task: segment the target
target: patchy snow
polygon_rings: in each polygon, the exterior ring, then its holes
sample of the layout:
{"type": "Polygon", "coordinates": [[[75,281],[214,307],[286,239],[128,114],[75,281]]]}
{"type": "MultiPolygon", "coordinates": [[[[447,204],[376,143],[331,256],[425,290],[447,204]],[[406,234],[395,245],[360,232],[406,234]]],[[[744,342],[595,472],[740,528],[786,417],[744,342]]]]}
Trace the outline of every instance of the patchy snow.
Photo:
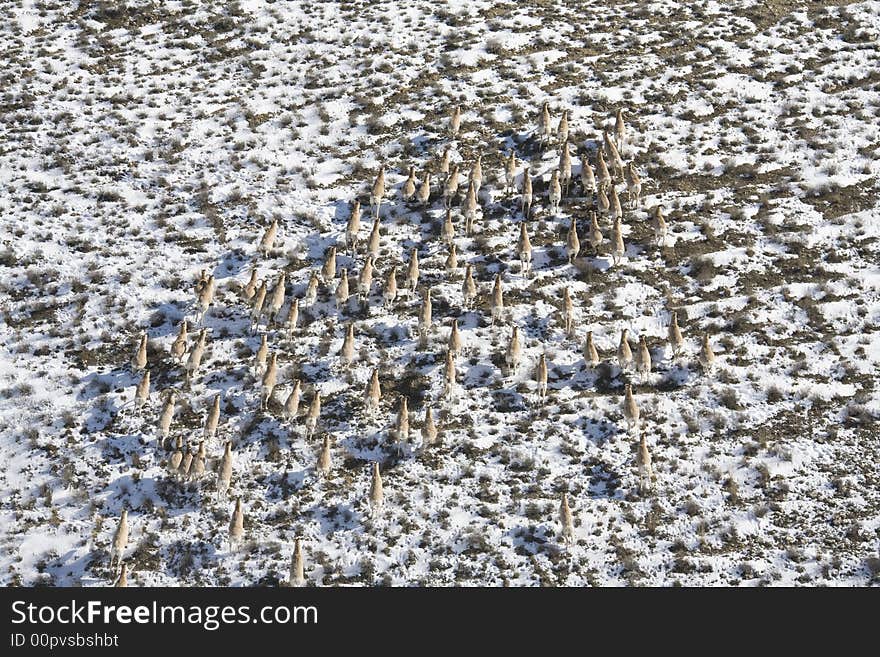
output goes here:
{"type": "Polygon", "coordinates": [[[129,508],[128,581],[141,585],[254,585],[285,580],[295,536],[304,538],[307,577],[316,585],[767,585],[876,583],[880,500],[877,482],[880,349],[878,44],[880,1],[801,8],[786,15],[751,1],[631,4],[368,3],[218,2],[37,3],[26,0],[0,28],[8,57],[2,111],[0,289],[0,583],[102,586],[112,581],[108,552],[120,511],[129,508]],[[618,265],[609,254],[610,219],[599,219],[606,240],[599,255],[585,244],[593,198],[578,182],[583,159],[593,163],[620,106],[629,132],[622,153],[642,177],[642,205],[632,208],[618,174],[626,253],[618,265]],[[204,320],[208,350],[191,385],[169,352],[182,319],[195,320],[194,282],[202,269],[215,276],[217,295],[204,320]],[[336,306],[334,292],[344,269],[355,293],[371,219],[368,190],[384,164],[388,191],[380,209],[380,244],[369,305],[336,306]],[[286,273],[284,317],[293,298],[300,299],[300,323],[293,335],[264,317],[254,333],[240,291],[254,267],[271,292],[281,271],[286,273]],[[548,208],[547,187],[561,155],[558,142],[541,147],[536,130],[544,101],[550,104],[553,128],[568,109],[575,180],[555,217],[548,208]],[[522,272],[516,247],[523,213],[518,195],[506,193],[502,161],[510,150],[531,167],[536,197],[528,223],[534,271],[522,272]],[[182,484],[166,470],[177,437],[196,450],[214,396],[221,396],[219,437],[207,441],[207,475],[182,484]],[[447,145],[464,187],[453,204],[458,269],[447,272],[438,163],[447,145]],[[636,429],[629,429],[621,411],[625,383],[632,383],[656,476],[651,492],[639,492],[636,429]],[[252,363],[263,334],[280,364],[274,398],[263,411],[252,363]],[[465,235],[460,201],[476,154],[484,158],[476,235],[465,235]],[[152,395],[137,412],[131,361],[140,331],[148,333],[152,395]],[[653,362],[649,375],[621,371],[615,354],[624,328],[634,351],[644,336],[653,362]],[[399,198],[409,167],[432,170],[433,195],[427,207],[399,198]],[[455,318],[466,349],[456,362],[457,395],[443,397],[446,343],[455,318]],[[330,246],[338,246],[336,280],[321,284],[314,304],[303,299],[330,246]],[[224,440],[233,441],[235,460],[229,497],[214,490],[224,440]],[[232,553],[225,538],[236,496],[245,508],[245,543],[232,553]],[[178,392],[169,446],[156,439],[163,392],[178,392]],[[372,462],[381,464],[386,504],[374,517],[367,502],[372,462]],[[343,245],[354,200],[362,202],[361,249],[355,254],[343,245]],[[400,445],[391,433],[402,397],[410,403],[411,441],[400,445]],[[423,450],[420,432],[428,406],[434,413],[443,445],[423,450]],[[524,356],[515,374],[504,366],[512,326],[519,327],[524,356]],[[574,542],[563,542],[557,512],[564,491],[574,513],[574,542]],[[419,336],[420,298],[430,285],[434,324],[424,341],[419,336]],[[323,403],[317,435],[308,437],[303,414],[319,389],[323,403]],[[495,274],[502,275],[505,313],[493,323],[488,304],[495,274]],[[385,395],[376,413],[361,401],[375,367],[385,395]],[[330,477],[317,478],[314,464],[324,435],[332,440],[330,477]],[[462,304],[463,270],[473,264],[479,295],[473,308],[462,304]],[[686,339],[682,354],[674,354],[665,340],[673,309],[686,339]],[[285,418],[281,406],[298,378],[303,392],[299,418],[285,418]],[[349,322],[355,325],[355,361],[346,368],[338,356],[349,322]],[[650,211],[660,205],[669,227],[663,246],[654,241],[650,211]],[[386,308],[380,291],[392,267],[397,267],[399,297],[386,308]],[[569,264],[564,240],[576,220],[584,250],[569,264]],[[707,332],[717,359],[712,372],[699,366],[700,340],[707,332]],[[274,246],[264,258],[256,245],[271,220],[280,222],[274,246]],[[574,300],[574,336],[566,335],[561,310],[566,287],[574,300]],[[403,283],[414,248],[422,275],[415,295],[403,283]],[[548,398],[538,397],[535,371],[542,354],[548,363],[548,398]],[[603,362],[592,369],[581,353],[589,330],[603,362]],[[463,107],[462,132],[451,140],[447,125],[454,105],[463,107]]]}

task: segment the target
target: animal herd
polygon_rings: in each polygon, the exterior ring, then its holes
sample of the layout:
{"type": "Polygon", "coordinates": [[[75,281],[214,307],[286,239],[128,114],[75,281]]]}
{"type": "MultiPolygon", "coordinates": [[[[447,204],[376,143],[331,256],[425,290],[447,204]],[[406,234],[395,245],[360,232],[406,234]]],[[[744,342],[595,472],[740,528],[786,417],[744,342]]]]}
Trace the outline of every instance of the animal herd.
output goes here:
{"type": "MultiPolygon", "coordinates": [[[[279,219],[270,222],[257,238],[255,264],[238,286],[238,312],[248,319],[252,332],[262,333],[251,367],[256,386],[254,403],[264,413],[277,412],[310,446],[321,428],[322,398],[321,388],[299,378],[282,381],[280,357],[286,357],[279,341],[295,337],[302,328],[303,310],[316,304],[320,293],[332,301],[337,318],[344,322],[344,337],[337,355],[340,367],[347,370],[362,356],[358,348],[359,321],[345,318],[353,296],[362,311],[407,312],[415,305],[415,328],[421,345],[429,348],[440,324],[449,324],[443,339],[441,399],[427,402],[415,433],[406,395],[396,398],[388,438],[398,449],[419,439],[422,451],[442,444],[442,426],[438,426],[434,405],[454,403],[463,391],[457,363],[468,348],[468,332],[459,326],[459,316],[435,317],[433,286],[422,281],[419,258],[425,244],[411,248],[398,259],[388,256],[388,236],[382,212],[392,190],[384,163],[369,186],[370,230],[363,230],[361,199],[354,199],[343,232],[308,273],[303,288],[293,284],[294,271],[260,272],[260,265],[271,256],[279,241],[279,219]],[[379,280],[381,307],[370,305],[375,279],[379,280]],[[350,266],[338,267],[338,255],[344,254],[350,266]]],[[[448,121],[448,143],[419,176],[415,166],[408,166],[398,192],[401,203],[428,209],[439,201],[443,218],[438,234],[427,234],[423,240],[446,249],[445,272],[449,280],[461,276],[460,298],[452,300],[465,312],[486,313],[490,326],[509,324],[503,358],[507,376],[516,377],[524,363],[522,328],[505,313],[505,271],[496,273],[488,290],[481,290],[476,275],[483,254],[464,250],[456,234],[471,236],[481,229],[481,191],[484,185],[483,154],[477,153],[468,167],[452,158],[466,120],[460,106],[453,107],[448,121]],[[462,171],[468,171],[461,202],[462,171]],[[482,294],[489,298],[485,307],[478,302],[482,294]]],[[[204,404],[203,430],[196,433],[174,427],[180,395],[188,393],[203,374],[210,330],[204,323],[215,303],[216,280],[204,269],[195,280],[192,320],[184,319],[167,349],[169,362],[182,367],[182,387],[163,391],[156,421],[156,447],[172,480],[200,485],[209,480],[220,501],[233,489],[233,477],[246,478],[248,473],[236,470],[233,439],[223,440],[221,394],[217,393],[204,404]],[[213,451],[219,450],[217,467],[209,467],[213,451]]],[[[624,162],[631,130],[618,109],[608,129],[582,153],[579,167],[580,195],[586,202],[587,231],[580,232],[574,211],[569,218],[564,247],[568,266],[588,252],[595,258],[607,251],[616,267],[625,258],[624,228],[625,210],[618,193],[626,192],[628,210],[634,211],[642,205],[642,182],[634,162],[624,162]]],[[[535,192],[546,172],[532,178],[543,157],[523,162],[515,147],[499,155],[504,195],[520,194],[510,222],[518,225],[512,250],[523,276],[532,275],[535,264],[531,239],[534,215],[541,200],[535,192]]],[[[576,167],[568,110],[554,124],[549,103],[543,103],[529,143],[536,143],[542,157],[551,146],[560,150],[546,186],[547,217],[559,221],[560,206],[574,193],[576,167]]],[[[644,419],[630,382],[625,383],[621,412],[629,430],[639,433],[635,462],[641,494],[651,491],[654,475],[644,419]]],[[[565,286],[561,301],[561,324],[565,335],[582,343],[583,368],[597,368],[605,359],[590,329],[578,338],[576,300],[565,286]]],[[[614,360],[624,374],[631,372],[647,382],[652,370],[652,355],[644,335],[631,347],[628,328],[621,331],[614,360]]],[[[147,332],[141,332],[131,365],[142,376],[134,389],[135,410],[153,413],[147,332]]],[[[383,394],[383,363],[376,358],[363,390],[361,412],[371,416],[381,413],[383,394]]],[[[124,554],[129,538],[128,512],[123,510],[111,547],[111,565],[120,569],[117,585],[126,586],[128,577],[124,554]]],[[[314,471],[316,477],[334,477],[334,444],[329,432],[318,440],[314,471]]],[[[367,504],[373,515],[381,513],[385,500],[380,462],[370,465],[367,504]]],[[[246,510],[240,496],[234,500],[227,536],[231,551],[244,541],[246,510]]],[[[675,309],[670,311],[666,340],[673,358],[681,356],[687,345],[675,309]]],[[[563,493],[558,514],[562,538],[568,545],[576,539],[568,493],[563,493]]],[[[548,356],[543,352],[533,368],[538,403],[548,398],[548,356]]],[[[302,542],[297,538],[291,559],[289,584],[305,584],[302,542]]],[[[667,225],[661,206],[655,205],[649,212],[656,247],[667,241],[667,225]]],[[[709,334],[700,341],[699,362],[708,373],[716,364],[709,334]]],[[[467,240],[468,249],[477,250],[476,241],[467,240]]]]}

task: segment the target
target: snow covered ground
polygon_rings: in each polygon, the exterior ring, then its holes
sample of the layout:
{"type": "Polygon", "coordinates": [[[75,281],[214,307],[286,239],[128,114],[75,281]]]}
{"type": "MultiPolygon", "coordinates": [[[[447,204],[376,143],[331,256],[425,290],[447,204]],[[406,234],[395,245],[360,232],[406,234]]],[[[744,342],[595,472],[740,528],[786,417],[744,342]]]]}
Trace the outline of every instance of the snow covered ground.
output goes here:
{"type": "Polygon", "coordinates": [[[0,27],[3,61],[0,124],[0,350],[0,584],[101,586],[113,582],[108,552],[121,509],[129,509],[128,581],[134,585],[252,585],[285,582],[295,537],[303,537],[306,577],[314,585],[868,585],[879,578],[880,239],[880,2],[351,2],[343,4],[261,0],[81,2],[29,0],[17,4],[0,27]],[[624,214],[625,259],[616,267],[608,256],[609,220],[602,219],[606,252],[567,263],[564,237],[573,218],[583,225],[591,203],[576,184],[554,217],[545,190],[559,158],[558,144],[541,150],[535,130],[544,100],[556,121],[569,110],[576,178],[584,153],[592,161],[617,108],[623,107],[630,137],[623,159],[633,161],[643,180],[643,205],[624,214]],[[332,284],[301,310],[300,328],[292,338],[264,321],[253,334],[239,290],[254,264],[271,289],[280,271],[288,273],[284,314],[334,244],[354,286],[365,257],[341,247],[353,200],[364,203],[362,241],[370,231],[368,189],[383,162],[389,181],[370,308],[335,309],[332,284]],[[428,208],[399,199],[408,166],[435,168],[446,145],[465,176],[478,153],[485,171],[476,236],[464,236],[459,199],[453,206],[459,269],[447,274],[438,179],[428,208]],[[178,483],[164,467],[171,452],[156,448],[161,393],[173,388],[180,398],[170,432],[196,448],[210,401],[222,397],[219,438],[208,443],[209,473],[200,483],[178,483]],[[182,318],[194,319],[194,278],[205,268],[217,280],[206,359],[191,387],[168,352],[182,318]],[[518,196],[505,194],[502,159],[512,147],[531,166],[537,201],[528,225],[535,253],[533,274],[523,276],[515,249],[522,217],[518,196]],[[639,437],[623,421],[622,400],[626,382],[632,382],[657,477],[652,493],[639,494],[635,461],[639,437]],[[303,383],[303,407],[319,389],[324,401],[318,433],[307,440],[303,419],[285,420],[280,409],[296,377],[303,383]],[[279,387],[265,412],[251,365],[263,332],[280,362],[279,387]],[[656,365],[648,380],[620,371],[614,354],[624,327],[634,346],[644,334],[656,365]],[[457,317],[467,351],[457,362],[461,394],[450,404],[442,399],[446,338],[457,317]],[[413,247],[421,261],[420,290],[382,308],[381,284],[396,264],[401,288],[413,247]],[[148,333],[152,400],[139,414],[131,403],[139,376],[129,365],[141,330],[148,333]],[[221,500],[213,488],[224,439],[235,445],[231,496],[221,500]],[[409,400],[413,441],[399,447],[390,434],[401,396],[409,400]],[[236,496],[245,509],[245,543],[231,554],[225,538],[236,496]],[[514,377],[503,368],[507,340],[515,324],[524,339],[524,363],[514,377]],[[367,499],[373,461],[381,463],[386,499],[382,513],[372,518],[367,499]],[[421,291],[432,286],[434,326],[425,345],[416,337],[421,291]],[[418,432],[429,405],[441,430],[443,445],[422,451],[418,432]],[[362,390],[377,365],[384,394],[379,413],[365,413],[362,390]],[[492,326],[488,295],[497,272],[503,277],[506,317],[492,326]],[[565,546],[556,514],[566,490],[574,514],[575,542],[565,546]],[[676,361],[665,342],[673,308],[685,335],[686,353],[676,361]],[[347,371],[337,357],[349,321],[355,321],[357,362],[347,371]],[[666,247],[654,243],[648,210],[660,204],[670,225],[666,247]],[[480,296],[474,309],[462,308],[464,264],[472,262],[480,296]],[[324,434],[332,438],[333,473],[321,480],[313,468],[324,434]],[[574,298],[577,338],[565,336],[560,311],[566,285],[574,298]],[[719,365],[707,375],[696,361],[703,332],[709,332],[719,365]],[[543,352],[549,364],[549,398],[540,403],[533,370],[543,352]],[[274,249],[261,258],[257,241],[273,217],[281,224],[274,249]],[[580,345],[590,329],[604,363],[586,367],[580,345]],[[463,107],[462,134],[450,140],[447,117],[456,103],[463,107]]]}

